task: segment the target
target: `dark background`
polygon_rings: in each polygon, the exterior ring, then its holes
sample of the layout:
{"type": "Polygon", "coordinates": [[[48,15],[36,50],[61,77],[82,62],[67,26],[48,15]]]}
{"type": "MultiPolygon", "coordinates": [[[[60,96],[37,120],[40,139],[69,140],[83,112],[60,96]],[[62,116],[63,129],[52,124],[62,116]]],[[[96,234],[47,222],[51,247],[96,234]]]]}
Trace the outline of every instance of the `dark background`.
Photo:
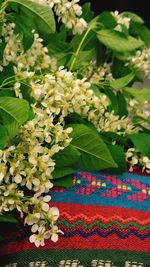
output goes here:
{"type": "Polygon", "coordinates": [[[97,14],[104,11],[113,11],[117,10],[121,12],[124,11],[128,11],[136,13],[142,17],[145,21],[148,27],[149,26],[150,28],[150,0],[88,0],[80,0],[81,4],[86,2],[90,2],[91,4],[92,10],[97,14]]]}

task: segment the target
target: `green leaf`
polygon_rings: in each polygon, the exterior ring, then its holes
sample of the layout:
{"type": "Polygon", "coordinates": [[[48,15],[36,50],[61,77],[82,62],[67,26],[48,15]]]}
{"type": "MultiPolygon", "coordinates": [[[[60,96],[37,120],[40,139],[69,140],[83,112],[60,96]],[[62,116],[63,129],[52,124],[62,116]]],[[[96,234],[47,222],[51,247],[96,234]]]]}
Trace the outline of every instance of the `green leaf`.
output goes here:
{"type": "Polygon", "coordinates": [[[51,40],[49,44],[47,46],[49,55],[52,56],[54,56],[57,60],[60,67],[61,64],[61,66],[66,64],[66,59],[67,61],[68,54],[70,54],[71,50],[68,46],[68,43],[65,42],[60,40],[58,37],[58,34],[54,33],[56,34],[51,34],[50,37],[51,35],[51,40]]]}
{"type": "Polygon", "coordinates": [[[123,24],[117,24],[120,25],[121,29],[121,31],[124,35],[124,37],[128,38],[129,32],[129,31],[125,25],[123,24]]]}
{"type": "Polygon", "coordinates": [[[106,28],[114,29],[116,27],[117,23],[116,19],[114,17],[110,12],[105,11],[101,13],[98,17],[98,22],[102,23],[106,28]]]}
{"type": "Polygon", "coordinates": [[[0,0],[0,8],[3,2],[3,0],[0,0]]]}
{"type": "MultiPolygon", "coordinates": [[[[83,44],[82,45],[82,50],[86,50],[84,51],[88,50],[93,49],[91,48],[95,47],[96,43],[97,43],[97,39],[96,32],[92,30],[91,30],[86,37],[86,38],[83,44]]],[[[81,41],[82,40],[85,33],[84,33],[80,35],[76,35],[72,40],[70,44],[71,48],[75,51],[76,51],[81,41]]]]}
{"type": "Polygon", "coordinates": [[[111,167],[117,167],[117,166],[110,153],[107,147],[103,141],[98,135],[96,132],[84,125],[74,125],[73,128],[74,129],[71,135],[73,139],[71,143],[73,147],[77,149],[81,154],[80,160],[77,162],[76,167],[80,169],[91,170],[100,170],[105,169],[111,167]]]}
{"type": "Polygon", "coordinates": [[[137,133],[135,134],[129,135],[129,139],[131,140],[138,151],[142,153],[141,154],[145,156],[150,157],[150,134],[143,132],[139,133],[137,133]]]}
{"type": "Polygon", "coordinates": [[[150,100],[150,88],[142,88],[144,89],[126,87],[122,89],[124,90],[123,91],[127,94],[127,96],[133,97],[140,102],[144,102],[145,101],[150,100]]]}
{"type": "Polygon", "coordinates": [[[96,96],[100,98],[105,95],[103,94],[105,93],[101,93],[100,90],[99,86],[95,84],[91,84],[91,88],[96,96]]]}
{"type": "Polygon", "coordinates": [[[17,121],[19,125],[23,124],[28,118],[28,116],[29,106],[27,101],[22,99],[19,99],[11,97],[0,97],[0,109],[4,111],[4,112],[10,116],[15,120],[17,121]]]}
{"type": "Polygon", "coordinates": [[[0,149],[4,149],[5,146],[8,139],[8,135],[7,130],[3,125],[0,125],[0,149]]]}
{"type": "Polygon", "coordinates": [[[63,150],[56,154],[53,158],[55,160],[56,164],[56,168],[61,168],[73,166],[80,157],[80,152],[75,148],[71,145],[70,145],[63,150]]]}
{"type": "Polygon", "coordinates": [[[112,144],[113,140],[114,141],[118,144],[120,144],[124,146],[125,145],[127,145],[127,142],[125,137],[121,135],[119,135],[113,132],[104,132],[100,134],[100,135],[104,141],[108,144],[112,144]]]}
{"type": "Polygon", "coordinates": [[[0,215],[0,222],[2,223],[6,222],[13,223],[18,223],[18,222],[14,216],[10,214],[5,215],[7,214],[3,215],[0,215]]]}
{"type": "MultiPolygon", "coordinates": [[[[87,66],[93,58],[95,53],[95,48],[92,48],[92,49],[84,51],[80,51],[77,57],[76,56],[76,60],[73,68],[75,71],[76,69],[78,70],[83,68],[87,66]]],[[[68,64],[69,67],[70,65],[70,64],[72,61],[72,56],[68,64]]]]}
{"type": "Polygon", "coordinates": [[[132,73],[131,73],[127,75],[118,79],[110,81],[110,86],[114,89],[118,90],[123,88],[129,84],[134,78],[135,75],[132,73]]]}
{"type": "Polygon", "coordinates": [[[23,14],[19,14],[19,16],[12,14],[13,15],[6,15],[7,20],[15,23],[15,30],[14,32],[16,35],[21,34],[22,40],[24,51],[28,50],[31,46],[32,45],[34,40],[34,36],[32,32],[32,23],[29,23],[29,20],[27,20],[25,15],[23,14]]]}
{"type": "Polygon", "coordinates": [[[18,127],[22,124],[28,119],[29,105],[27,101],[22,99],[19,99],[11,97],[0,97],[0,116],[2,117],[4,126],[7,128],[9,136],[13,138],[16,134],[18,130],[18,127]]]}
{"type": "Polygon", "coordinates": [[[112,62],[112,66],[111,68],[112,74],[115,79],[117,79],[121,77],[125,76],[130,73],[131,73],[131,71],[128,66],[125,66],[125,63],[117,58],[114,57],[112,62]]]}
{"type": "Polygon", "coordinates": [[[115,114],[119,113],[118,112],[118,101],[116,93],[114,92],[113,91],[111,88],[106,88],[105,91],[106,96],[107,95],[110,100],[111,103],[110,104],[108,108],[110,112],[111,111],[114,110],[115,114]]]}
{"type": "Polygon", "coordinates": [[[53,171],[52,175],[54,180],[55,179],[61,178],[65,176],[73,173],[75,171],[73,169],[69,167],[65,167],[59,168],[55,167],[57,168],[53,171]]]}
{"type": "Polygon", "coordinates": [[[3,54],[5,49],[6,43],[4,41],[0,43],[0,60],[3,60],[3,54]]]}
{"type": "Polygon", "coordinates": [[[114,30],[104,29],[106,30],[102,30],[98,31],[97,36],[100,42],[101,42],[109,48],[113,50],[114,51],[121,53],[129,52],[134,51],[144,45],[144,44],[140,39],[136,39],[131,36],[128,36],[128,38],[125,38],[124,34],[120,32],[118,32],[114,30]]]}
{"type": "Polygon", "coordinates": [[[15,97],[14,88],[11,89],[13,90],[0,90],[0,97],[15,97]]]}
{"type": "Polygon", "coordinates": [[[30,107],[28,114],[28,121],[33,120],[35,117],[35,115],[32,107],[30,107]]]}
{"type": "Polygon", "coordinates": [[[69,176],[66,176],[62,178],[54,180],[53,181],[53,182],[55,186],[59,186],[63,187],[70,188],[73,186],[73,181],[72,176],[68,175],[69,176]]]}
{"type": "Polygon", "coordinates": [[[34,41],[34,36],[32,32],[32,28],[31,30],[30,28],[27,21],[26,22],[26,17],[25,15],[23,16],[19,16],[17,17],[16,15],[16,20],[14,21],[16,25],[15,31],[16,31],[23,34],[23,38],[22,40],[24,51],[25,52],[31,47],[34,41]]]}
{"type": "Polygon", "coordinates": [[[47,34],[49,34],[53,32],[55,32],[55,22],[52,10],[46,6],[27,0],[8,0],[8,3],[14,3],[18,4],[20,8],[22,8],[27,17],[27,18],[32,16],[35,23],[38,29],[40,29],[40,31],[42,31],[47,34]]]}
{"type": "Polygon", "coordinates": [[[104,91],[106,95],[107,95],[110,100],[111,103],[110,104],[108,107],[108,111],[114,111],[115,114],[120,116],[121,117],[125,115],[128,115],[127,107],[127,103],[125,98],[122,92],[118,91],[117,92],[117,93],[113,90],[110,88],[105,88],[104,91]]]}
{"type": "Polygon", "coordinates": [[[122,11],[121,16],[126,17],[131,19],[131,23],[132,22],[139,24],[144,24],[144,20],[139,16],[137,14],[130,12],[125,12],[127,11],[123,12],[122,11]]]}
{"type": "Polygon", "coordinates": [[[144,25],[140,26],[142,27],[134,26],[134,30],[140,37],[144,42],[148,48],[150,45],[150,32],[149,28],[144,25]]]}
{"type": "Polygon", "coordinates": [[[0,83],[2,83],[7,79],[11,77],[13,77],[11,80],[12,80],[12,85],[14,83],[14,74],[13,65],[11,62],[10,64],[6,66],[2,72],[0,72],[0,83]]]}
{"type": "Polygon", "coordinates": [[[127,169],[125,155],[124,151],[122,147],[118,145],[109,145],[108,147],[111,153],[111,154],[118,166],[117,170],[116,168],[114,169],[109,169],[109,171],[117,173],[122,173],[126,171],[127,169]]]}
{"type": "Polygon", "coordinates": [[[126,116],[128,115],[127,104],[127,102],[123,94],[123,92],[122,94],[119,90],[117,93],[118,106],[118,110],[117,114],[121,117],[126,116]]]}
{"type": "Polygon", "coordinates": [[[94,15],[94,13],[91,9],[91,3],[85,3],[82,7],[82,18],[83,18],[88,22],[90,22],[92,19],[94,15]]]}
{"type": "Polygon", "coordinates": [[[71,113],[65,118],[66,124],[70,124],[68,125],[73,124],[86,124],[86,119],[83,118],[83,117],[76,113],[71,113]]]}

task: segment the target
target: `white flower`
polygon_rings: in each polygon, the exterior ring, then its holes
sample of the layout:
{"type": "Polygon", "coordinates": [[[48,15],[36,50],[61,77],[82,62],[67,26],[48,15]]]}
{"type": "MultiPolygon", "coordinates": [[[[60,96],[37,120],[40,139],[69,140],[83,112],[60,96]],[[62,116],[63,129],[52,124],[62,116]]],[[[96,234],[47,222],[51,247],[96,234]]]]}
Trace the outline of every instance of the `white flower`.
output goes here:
{"type": "Polygon", "coordinates": [[[142,156],[139,161],[140,161],[140,162],[143,167],[143,171],[145,171],[149,173],[150,173],[150,158],[146,157],[147,156],[142,156]]]}
{"type": "Polygon", "coordinates": [[[85,20],[82,18],[80,18],[80,20],[79,18],[77,22],[74,26],[74,28],[73,33],[76,34],[76,33],[81,34],[83,33],[83,30],[84,32],[87,27],[87,24],[85,20]]]}
{"type": "Polygon", "coordinates": [[[116,20],[118,25],[115,27],[115,30],[120,31],[121,33],[122,29],[121,25],[124,25],[128,30],[130,26],[130,23],[131,19],[127,17],[124,17],[121,13],[120,15],[118,11],[113,11],[115,12],[111,12],[111,13],[114,17],[116,20]]]}
{"type": "Polygon", "coordinates": [[[142,50],[143,51],[138,50],[135,55],[135,56],[130,57],[129,59],[129,63],[133,66],[138,69],[141,69],[148,78],[150,77],[150,48],[146,48],[142,50]]]}
{"type": "Polygon", "coordinates": [[[22,176],[18,174],[14,177],[14,182],[18,184],[22,182],[22,176]]]}
{"type": "Polygon", "coordinates": [[[59,228],[58,230],[58,228],[55,224],[51,229],[51,230],[45,232],[44,237],[47,238],[52,238],[50,239],[54,242],[57,242],[58,240],[58,233],[64,234],[63,233],[59,228]]]}
{"type": "Polygon", "coordinates": [[[40,233],[38,234],[32,234],[29,239],[30,242],[35,244],[36,247],[43,246],[45,245],[44,238],[44,234],[40,233]]]}
{"type": "Polygon", "coordinates": [[[48,217],[49,219],[52,223],[57,221],[57,220],[59,216],[59,212],[58,208],[54,207],[51,207],[48,212],[48,217]]]}
{"type": "Polygon", "coordinates": [[[32,213],[34,214],[29,213],[26,217],[24,222],[25,224],[32,225],[38,222],[39,221],[41,216],[40,213],[32,213]]]}

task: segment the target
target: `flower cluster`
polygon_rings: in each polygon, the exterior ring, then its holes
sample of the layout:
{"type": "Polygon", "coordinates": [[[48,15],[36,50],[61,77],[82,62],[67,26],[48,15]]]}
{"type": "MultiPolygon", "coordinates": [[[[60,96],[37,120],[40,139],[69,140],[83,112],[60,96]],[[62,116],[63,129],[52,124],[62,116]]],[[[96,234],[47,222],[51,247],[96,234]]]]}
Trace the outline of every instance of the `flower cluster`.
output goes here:
{"type": "Polygon", "coordinates": [[[118,25],[114,28],[116,29],[114,30],[122,32],[122,25],[126,27],[128,30],[130,26],[130,21],[131,19],[127,17],[122,16],[124,15],[119,14],[119,12],[117,11],[113,11],[115,12],[111,12],[111,13],[114,17],[116,20],[118,25]]]}
{"type": "Polygon", "coordinates": [[[102,94],[100,97],[96,96],[94,92],[91,88],[91,84],[85,80],[86,78],[81,79],[77,79],[75,75],[71,72],[63,68],[59,68],[54,74],[46,74],[42,79],[34,80],[32,79],[29,81],[31,89],[31,95],[37,100],[35,101],[40,101],[41,105],[45,108],[47,113],[52,113],[60,116],[60,121],[63,122],[65,117],[70,113],[76,113],[89,120],[94,124],[98,131],[111,131],[116,132],[122,134],[122,132],[129,133],[133,131],[132,125],[128,122],[128,118],[123,117],[119,120],[119,116],[115,115],[113,111],[111,112],[107,112],[109,101],[106,95],[102,94]]]}
{"type": "Polygon", "coordinates": [[[143,126],[146,126],[148,121],[150,121],[150,112],[149,107],[150,101],[139,102],[138,100],[134,99],[127,99],[128,106],[128,110],[130,115],[131,120],[133,116],[139,116],[144,118],[144,120],[140,122],[143,126]]]}
{"type": "Polygon", "coordinates": [[[82,14],[82,9],[80,5],[78,4],[79,0],[70,0],[72,1],[64,0],[33,0],[31,1],[37,2],[44,5],[48,5],[50,8],[54,8],[54,10],[59,19],[60,20],[61,20],[64,25],[69,29],[73,29],[73,33],[76,34],[76,33],[80,34],[84,33],[83,32],[87,27],[87,23],[84,19],[80,17],[82,14]]]}
{"type": "Polygon", "coordinates": [[[130,58],[129,59],[131,65],[138,69],[142,70],[147,77],[150,77],[150,48],[147,48],[141,51],[139,49],[136,53],[136,55],[130,58]]]}
{"type": "Polygon", "coordinates": [[[141,155],[141,153],[140,153],[134,148],[129,148],[126,153],[126,160],[128,163],[130,167],[130,171],[133,171],[133,167],[137,165],[138,166],[142,166],[142,170],[148,173],[150,173],[150,158],[149,158],[146,156],[141,155]]]}
{"type": "Polygon", "coordinates": [[[59,212],[57,208],[50,208],[48,204],[50,200],[50,196],[43,197],[42,193],[48,193],[50,189],[53,185],[51,181],[54,168],[55,162],[52,158],[53,156],[69,144],[71,140],[69,133],[73,130],[70,128],[63,129],[63,127],[60,123],[54,124],[52,115],[47,113],[44,109],[33,107],[35,115],[35,118],[31,121],[27,122],[24,126],[21,127],[18,137],[18,144],[9,147],[0,152],[0,213],[17,209],[20,213],[22,217],[26,214],[25,223],[32,226],[31,230],[34,234],[30,237],[30,241],[35,243],[35,246],[44,245],[44,239],[51,237],[51,240],[55,242],[58,238],[56,233],[62,232],[56,227],[55,223],[59,215],[59,212]],[[25,188],[29,192],[29,196],[25,196],[24,193],[25,188]],[[34,192],[34,196],[30,196],[30,191],[34,192]]]}
{"type": "Polygon", "coordinates": [[[110,65],[106,63],[104,63],[104,65],[97,67],[99,66],[97,66],[95,61],[91,61],[90,63],[84,71],[84,75],[91,84],[100,84],[105,81],[107,82],[108,81],[113,80],[113,77],[111,72],[110,65]]]}
{"type": "Polygon", "coordinates": [[[6,66],[11,62],[12,62],[17,66],[13,69],[15,69],[15,73],[17,73],[17,75],[25,78],[29,76],[33,76],[34,75],[36,71],[40,71],[43,69],[53,70],[53,72],[56,68],[56,60],[48,55],[48,51],[47,47],[44,47],[42,43],[43,39],[39,37],[39,35],[33,31],[34,36],[34,40],[32,46],[25,53],[23,46],[21,36],[17,35],[14,33],[15,25],[14,23],[5,23],[3,28],[3,32],[2,34],[4,37],[6,44],[4,51],[2,66],[6,66]]]}

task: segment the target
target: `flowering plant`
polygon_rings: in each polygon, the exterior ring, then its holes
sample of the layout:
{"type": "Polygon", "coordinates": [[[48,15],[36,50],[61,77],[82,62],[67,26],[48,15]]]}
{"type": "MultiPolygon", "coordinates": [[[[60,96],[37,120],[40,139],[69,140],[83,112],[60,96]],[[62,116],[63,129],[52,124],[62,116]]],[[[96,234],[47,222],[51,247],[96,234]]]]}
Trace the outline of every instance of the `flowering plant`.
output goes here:
{"type": "Polygon", "coordinates": [[[148,88],[135,88],[135,81],[142,82],[145,76],[150,77],[150,32],[141,17],[129,12],[104,12],[95,18],[88,2],[82,7],[78,4],[79,0],[0,0],[0,138],[0,221],[15,221],[12,212],[17,211],[24,220],[25,224],[31,226],[30,242],[34,242],[36,246],[44,245],[44,240],[49,238],[56,243],[60,231],[56,224],[59,214],[58,209],[48,204],[50,196],[46,194],[53,185],[70,187],[72,183],[71,175],[77,170],[101,170],[106,169],[112,172],[124,172],[129,165],[131,171],[134,165],[140,165],[144,171],[150,171],[150,141],[148,100],[150,100],[150,92],[148,88]]]}

